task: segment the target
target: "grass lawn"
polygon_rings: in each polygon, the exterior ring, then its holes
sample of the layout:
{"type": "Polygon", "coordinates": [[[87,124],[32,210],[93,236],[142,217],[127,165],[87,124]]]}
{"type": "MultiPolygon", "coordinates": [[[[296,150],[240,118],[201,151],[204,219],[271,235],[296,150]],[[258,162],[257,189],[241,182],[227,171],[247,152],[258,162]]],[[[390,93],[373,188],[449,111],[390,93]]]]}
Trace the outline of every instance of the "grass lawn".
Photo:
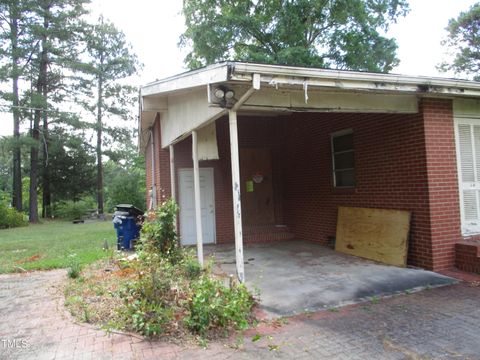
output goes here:
{"type": "Polygon", "coordinates": [[[79,263],[88,264],[111,255],[112,251],[102,250],[106,239],[110,249],[116,249],[116,234],[111,221],[87,222],[83,224],[74,224],[70,222],[54,221],[48,221],[42,224],[19,228],[0,230],[0,273],[5,273],[21,271],[18,267],[27,270],[34,270],[60,268],[67,268],[71,259],[70,254],[75,254],[79,263]]]}

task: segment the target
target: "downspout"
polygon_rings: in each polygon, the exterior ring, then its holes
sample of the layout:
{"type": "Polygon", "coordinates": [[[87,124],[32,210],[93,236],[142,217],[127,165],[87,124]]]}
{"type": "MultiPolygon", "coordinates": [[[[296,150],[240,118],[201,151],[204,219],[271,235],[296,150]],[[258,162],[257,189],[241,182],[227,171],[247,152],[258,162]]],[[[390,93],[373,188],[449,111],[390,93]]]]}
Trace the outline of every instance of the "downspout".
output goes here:
{"type": "Polygon", "coordinates": [[[150,203],[149,210],[155,209],[157,204],[156,190],[155,175],[155,149],[154,134],[152,128],[150,128],[150,133],[151,155],[151,175],[152,181],[150,193],[150,203]]]}

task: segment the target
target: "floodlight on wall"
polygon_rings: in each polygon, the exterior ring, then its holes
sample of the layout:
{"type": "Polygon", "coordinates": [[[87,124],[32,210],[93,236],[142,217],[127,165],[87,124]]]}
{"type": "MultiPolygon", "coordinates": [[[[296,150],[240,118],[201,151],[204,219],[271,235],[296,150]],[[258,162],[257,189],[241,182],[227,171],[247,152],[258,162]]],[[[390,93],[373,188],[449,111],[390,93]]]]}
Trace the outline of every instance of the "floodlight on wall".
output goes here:
{"type": "Polygon", "coordinates": [[[225,95],[225,91],[221,88],[217,88],[214,90],[214,94],[216,98],[220,99],[224,99],[225,95]]]}
{"type": "Polygon", "coordinates": [[[233,90],[227,90],[225,93],[225,99],[229,100],[234,98],[235,93],[234,92],[233,90]]]}
{"type": "Polygon", "coordinates": [[[226,87],[222,85],[216,87],[211,90],[212,98],[216,100],[213,100],[222,107],[226,108],[230,108],[234,104],[235,98],[235,93],[233,90],[226,87]]]}
{"type": "Polygon", "coordinates": [[[233,90],[223,87],[218,87],[214,89],[213,93],[216,98],[222,100],[230,100],[234,98],[235,94],[233,90]]]}

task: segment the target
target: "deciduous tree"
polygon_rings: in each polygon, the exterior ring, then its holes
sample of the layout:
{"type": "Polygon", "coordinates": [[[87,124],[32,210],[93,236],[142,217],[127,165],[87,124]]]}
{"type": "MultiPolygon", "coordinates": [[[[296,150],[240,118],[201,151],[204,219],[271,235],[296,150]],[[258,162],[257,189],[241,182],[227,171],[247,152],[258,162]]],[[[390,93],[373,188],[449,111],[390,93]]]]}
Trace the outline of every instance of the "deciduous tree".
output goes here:
{"type": "Polygon", "coordinates": [[[388,72],[399,62],[395,54],[397,47],[395,40],[383,35],[390,24],[408,12],[407,0],[184,0],[183,10],[187,28],[181,39],[179,44],[193,48],[185,60],[189,68],[195,68],[224,60],[237,60],[294,65],[388,72]]]}

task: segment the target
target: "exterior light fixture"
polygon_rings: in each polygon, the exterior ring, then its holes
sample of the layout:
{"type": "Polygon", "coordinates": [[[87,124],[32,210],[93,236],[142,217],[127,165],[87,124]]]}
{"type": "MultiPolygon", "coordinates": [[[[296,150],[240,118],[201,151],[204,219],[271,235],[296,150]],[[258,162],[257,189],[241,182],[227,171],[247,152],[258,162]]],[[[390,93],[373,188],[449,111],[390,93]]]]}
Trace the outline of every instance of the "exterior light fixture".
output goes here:
{"type": "Polygon", "coordinates": [[[229,100],[234,98],[235,93],[234,92],[233,90],[227,90],[225,93],[225,99],[229,100]]]}
{"type": "Polygon", "coordinates": [[[224,90],[220,88],[216,88],[214,91],[214,95],[219,99],[223,99],[225,96],[225,92],[224,90]]]}
{"type": "Polygon", "coordinates": [[[212,95],[216,100],[216,101],[221,107],[226,108],[230,108],[235,99],[234,96],[235,96],[235,92],[233,90],[226,87],[222,85],[219,86],[213,89],[212,94],[212,95]]]}

